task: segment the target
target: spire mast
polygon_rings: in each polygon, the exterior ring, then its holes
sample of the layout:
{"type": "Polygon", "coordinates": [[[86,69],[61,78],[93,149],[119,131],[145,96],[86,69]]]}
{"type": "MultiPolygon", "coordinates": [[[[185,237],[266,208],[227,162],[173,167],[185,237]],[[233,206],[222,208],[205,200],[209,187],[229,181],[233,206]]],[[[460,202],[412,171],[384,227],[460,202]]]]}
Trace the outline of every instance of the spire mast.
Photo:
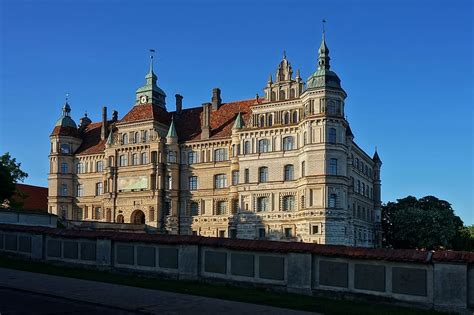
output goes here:
{"type": "Polygon", "coordinates": [[[150,73],[153,73],[153,62],[155,50],[153,49],[149,49],[150,55],[150,73]]]}

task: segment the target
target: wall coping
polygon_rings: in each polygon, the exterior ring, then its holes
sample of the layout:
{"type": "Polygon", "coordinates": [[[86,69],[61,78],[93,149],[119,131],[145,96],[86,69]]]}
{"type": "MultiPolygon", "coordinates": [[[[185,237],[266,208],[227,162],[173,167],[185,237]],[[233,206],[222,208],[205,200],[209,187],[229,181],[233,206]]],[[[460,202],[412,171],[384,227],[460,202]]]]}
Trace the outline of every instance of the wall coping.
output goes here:
{"type": "Polygon", "coordinates": [[[331,257],[341,257],[354,259],[377,260],[426,264],[434,262],[474,263],[474,253],[470,252],[448,251],[438,251],[434,252],[425,250],[403,249],[364,248],[333,245],[326,245],[296,242],[286,242],[263,240],[251,240],[208,237],[185,235],[171,235],[136,233],[108,231],[93,231],[64,229],[36,226],[28,226],[5,224],[0,224],[0,230],[7,232],[19,232],[41,234],[53,237],[100,239],[108,239],[120,242],[132,242],[153,243],[169,245],[191,245],[232,249],[230,250],[282,253],[305,253],[331,257]]]}

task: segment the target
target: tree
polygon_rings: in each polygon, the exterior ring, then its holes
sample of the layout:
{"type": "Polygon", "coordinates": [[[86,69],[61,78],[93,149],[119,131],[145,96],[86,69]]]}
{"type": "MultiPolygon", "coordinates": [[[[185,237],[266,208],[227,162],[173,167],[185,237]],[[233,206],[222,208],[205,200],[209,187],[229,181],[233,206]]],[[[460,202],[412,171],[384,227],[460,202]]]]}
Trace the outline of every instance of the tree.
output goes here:
{"type": "Polygon", "coordinates": [[[384,245],[388,247],[399,248],[424,248],[428,249],[447,248],[453,248],[454,245],[461,245],[463,223],[461,219],[455,215],[450,203],[432,196],[428,196],[418,199],[412,195],[394,202],[390,202],[382,207],[382,227],[384,234],[384,245]]]}
{"type": "Polygon", "coordinates": [[[16,183],[19,181],[23,182],[23,180],[29,175],[20,169],[21,163],[17,163],[16,159],[11,157],[11,155],[7,152],[0,157],[0,204],[7,201],[11,204],[13,202],[12,198],[16,191],[16,183]]]}

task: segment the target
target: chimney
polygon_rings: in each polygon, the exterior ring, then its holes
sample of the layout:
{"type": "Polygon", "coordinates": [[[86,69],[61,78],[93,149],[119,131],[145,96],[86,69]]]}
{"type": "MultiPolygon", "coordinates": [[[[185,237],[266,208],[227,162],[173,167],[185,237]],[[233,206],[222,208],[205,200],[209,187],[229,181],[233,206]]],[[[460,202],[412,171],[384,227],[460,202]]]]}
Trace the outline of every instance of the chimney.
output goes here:
{"type": "Polygon", "coordinates": [[[105,105],[102,109],[102,120],[101,135],[101,139],[104,140],[107,138],[107,108],[105,105]]]}
{"type": "Polygon", "coordinates": [[[176,99],[176,114],[181,114],[182,110],[182,104],[183,96],[179,94],[177,94],[175,95],[176,99]]]}
{"type": "Polygon", "coordinates": [[[216,110],[220,107],[222,103],[221,95],[221,91],[219,88],[215,88],[211,91],[213,92],[212,99],[212,110],[216,110]]]}
{"type": "Polygon", "coordinates": [[[205,103],[201,106],[203,106],[203,110],[201,120],[201,139],[209,139],[210,135],[210,116],[212,103],[205,103]]]}

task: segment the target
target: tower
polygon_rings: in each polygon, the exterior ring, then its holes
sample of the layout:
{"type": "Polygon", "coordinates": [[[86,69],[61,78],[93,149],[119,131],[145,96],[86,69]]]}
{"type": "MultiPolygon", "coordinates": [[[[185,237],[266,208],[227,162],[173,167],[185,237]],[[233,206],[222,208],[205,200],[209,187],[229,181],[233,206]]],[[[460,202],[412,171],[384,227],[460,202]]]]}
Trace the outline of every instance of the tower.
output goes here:
{"type": "Polygon", "coordinates": [[[293,79],[293,71],[290,63],[286,57],[286,52],[283,52],[283,58],[277,68],[275,79],[275,82],[270,74],[266,87],[264,89],[266,101],[281,101],[298,98],[303,91],[303,83],[301,79],[299,74],[299,70],[297,70],[296,78],[293,79]]]}
{"type": "Polygon", "coordinates": [[[136,95],[136,105],[152,104],[166,109],[166,104],[165,100],[166,96],[165,92],[157,86],[157,77],[154,72],[153,65],[153,61],[154,57],[153,56],[154,50],[150,50],[151,53],[150,58],[150,64],[149,71],[145,77],[146,81],[146,84],[138,89],[137,88],[136,95]]]}
{"type": "MultiPolygon", "coordinates": [[[[49,156],[50,164],[50,170],[48,176],[48,200],[49,212],[55,214],[64,219],[73,219],[73,200],[77,186],[74,179],[74,152],[78,149],[82,142],[79,136],[78,129],[75,122],[70,116],[71,108],[66,97],[66,102],[62,108],[62,112],[61,116],[57,121],[50,137],[51,148],[49,156]]],[[[83,123],[87,124],[87,120],[83,119],[83,123]]]]}
{"type": "Polygon", "coordinates": [[[166,150],[167,154],[166,165],[166,176],[164,209],[164,223],[166,231],[170,234],[179,234],[179,207],[180,175],[180,167],[178,157],[180,157],[180,153],[178,141],[178,136],[175,127],[174,119],[172,118],[171,123],[166,138],[166,150]]]}

